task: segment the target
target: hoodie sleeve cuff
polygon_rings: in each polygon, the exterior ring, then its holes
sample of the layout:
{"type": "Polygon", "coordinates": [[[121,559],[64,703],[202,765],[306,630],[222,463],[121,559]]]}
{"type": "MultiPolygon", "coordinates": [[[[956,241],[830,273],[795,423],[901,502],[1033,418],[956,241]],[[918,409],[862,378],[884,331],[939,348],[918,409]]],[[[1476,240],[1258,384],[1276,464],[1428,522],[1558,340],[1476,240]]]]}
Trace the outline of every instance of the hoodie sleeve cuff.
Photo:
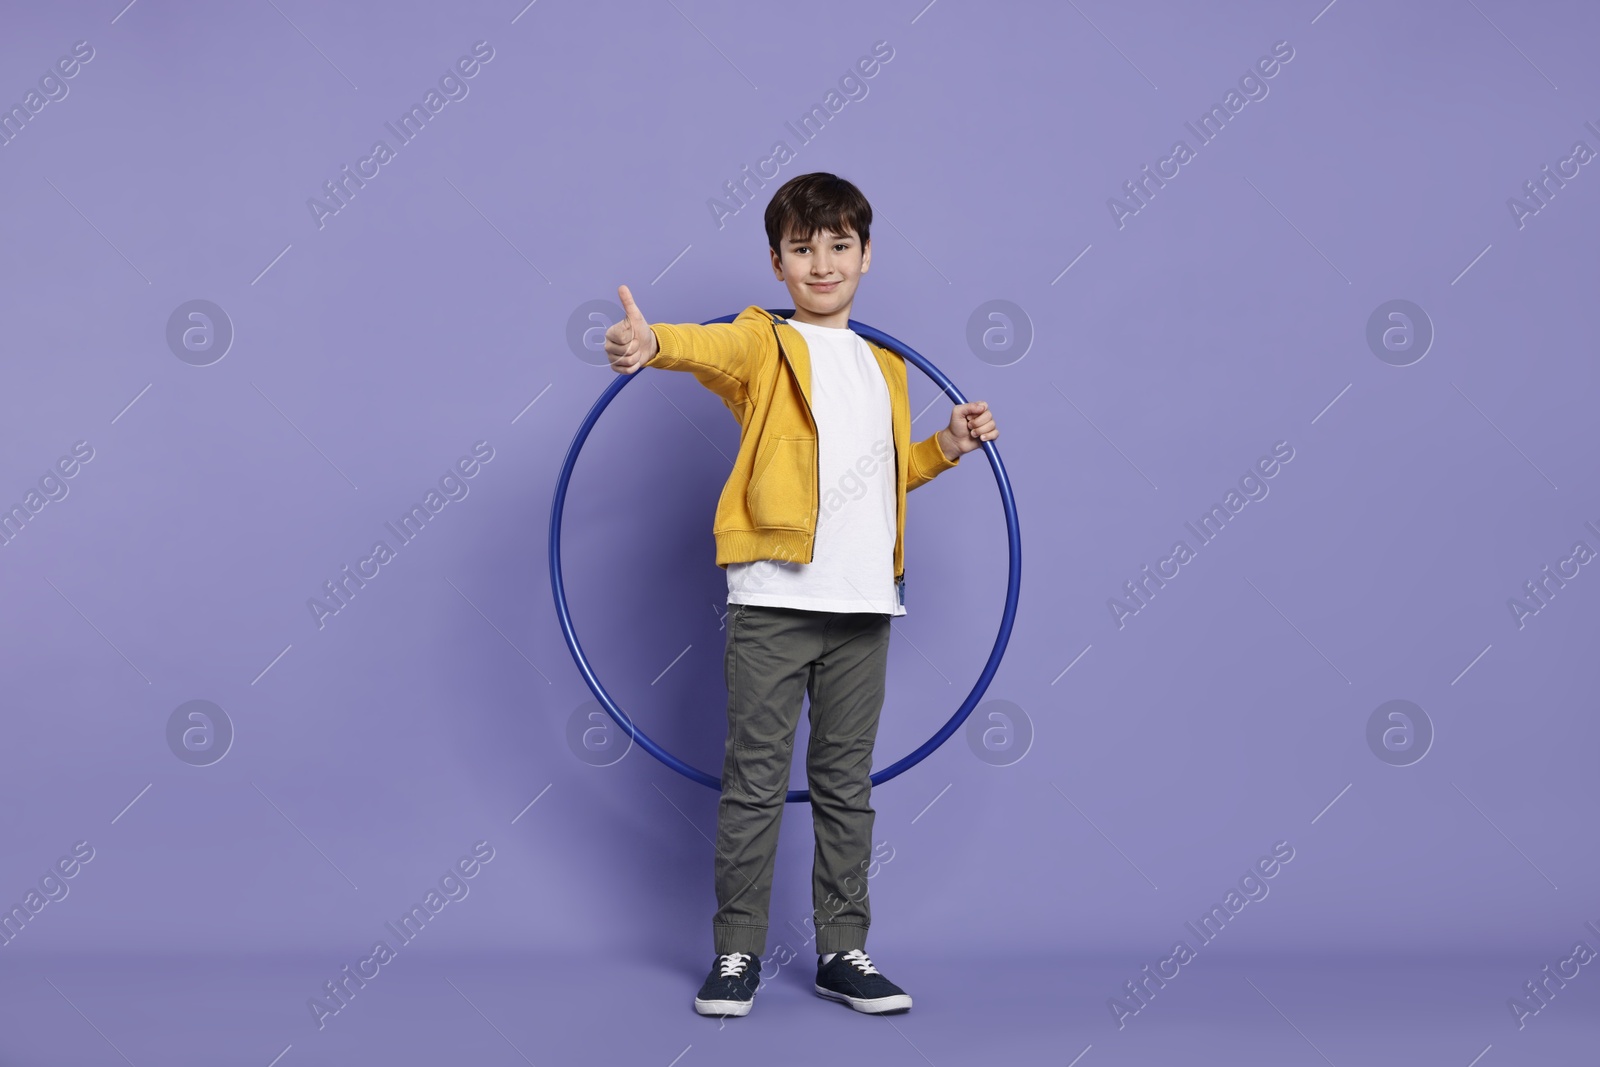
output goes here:
{"type": "Polygon", "coordinates": [[[668,324],[651,324],[650,328],[656,340],[658,350],[647,365],[667,369],[678,361],[676,353],[681,349],[681,341],[676,331],[668,324]]]}
{"type": "Polygon", "coordinates": [[[942,472],[958,466],[960,458],[959,454],[955,459],[948,458],[939,445],[936,433],[913,445],[910,462],[921,481],[930,480],[942,472]]]}

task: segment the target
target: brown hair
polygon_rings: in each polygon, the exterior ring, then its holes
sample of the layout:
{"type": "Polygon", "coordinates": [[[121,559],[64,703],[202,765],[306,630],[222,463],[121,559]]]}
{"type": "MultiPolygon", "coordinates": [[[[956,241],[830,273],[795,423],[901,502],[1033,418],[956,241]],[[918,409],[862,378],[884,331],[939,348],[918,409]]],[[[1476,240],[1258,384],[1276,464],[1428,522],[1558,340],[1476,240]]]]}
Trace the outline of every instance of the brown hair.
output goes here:
{"type": "Polygon", "coordinates": [[[849,181],[827,172],[813,172],[794,177],[778,189],[766,207],[764,219],[770,248],[781,256],[783,238],[787,233],[810,238],[825,230],[841,233],[854,229],[864,247],[870,238],[871,206],[857,187],[849,181]]]}

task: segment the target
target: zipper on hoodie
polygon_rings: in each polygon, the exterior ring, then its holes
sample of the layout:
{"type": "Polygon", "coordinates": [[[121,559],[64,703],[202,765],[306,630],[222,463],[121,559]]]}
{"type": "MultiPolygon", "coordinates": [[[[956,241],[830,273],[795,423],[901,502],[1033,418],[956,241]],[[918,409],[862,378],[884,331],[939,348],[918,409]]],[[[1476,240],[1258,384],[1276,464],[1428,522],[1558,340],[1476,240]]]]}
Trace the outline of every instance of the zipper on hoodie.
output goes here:
{"type": "MultiPolygon", "coordinates": [[[[804,390],[800,389],[801,398],[813,425],[814,437],[818,454],[814,456],[815,486],[815,498],[820,514],[820,430],[804,390]]],[[[776,328],[779,318],[775,315],[771,323],[775,339],[785,363],[793,375],[793,367],[782,344],[776,328]]],[[[816,523],[814,518],[811,553],[806,563],[813,562],[815,557],[816,523]]],[[[797,389],[799,384],[796,378],[797,389]]]]}

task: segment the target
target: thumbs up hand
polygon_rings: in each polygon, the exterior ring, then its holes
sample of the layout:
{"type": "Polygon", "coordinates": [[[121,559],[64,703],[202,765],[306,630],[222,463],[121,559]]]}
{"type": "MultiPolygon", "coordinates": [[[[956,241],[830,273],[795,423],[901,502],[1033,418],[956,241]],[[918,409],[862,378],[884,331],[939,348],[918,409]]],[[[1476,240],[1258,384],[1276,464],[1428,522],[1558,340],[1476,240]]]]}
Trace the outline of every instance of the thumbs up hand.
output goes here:
{"type": "Polygon", "coordinates": [[[618,291],[624,313],[623,319],[611,325],[606,331],[604,347],[612,368],[616,373],[632,374],[649,363],[660,349],[653,332],[633,299],[627,285],[621,285],[618,291]]]}

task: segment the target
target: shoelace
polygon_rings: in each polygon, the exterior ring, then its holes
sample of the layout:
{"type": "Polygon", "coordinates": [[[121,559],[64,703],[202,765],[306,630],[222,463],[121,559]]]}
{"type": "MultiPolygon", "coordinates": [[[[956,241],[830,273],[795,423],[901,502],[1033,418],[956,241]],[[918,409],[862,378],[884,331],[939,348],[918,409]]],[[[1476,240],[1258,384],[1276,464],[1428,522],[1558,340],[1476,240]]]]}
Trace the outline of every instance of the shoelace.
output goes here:
{"type": "Polygon", "coordinates": [[[858,949],[849,951],[843,954],[843,959],[851,963],[864,975],[880,974],[863,950],[858,949]]]}
{"type": "Polygon", "coordinates": [[[740,976],[747,964],[746,954],[738,953],[731,953],[720,956],[721,972],[719,976],[725,978],[740,976]]]}

